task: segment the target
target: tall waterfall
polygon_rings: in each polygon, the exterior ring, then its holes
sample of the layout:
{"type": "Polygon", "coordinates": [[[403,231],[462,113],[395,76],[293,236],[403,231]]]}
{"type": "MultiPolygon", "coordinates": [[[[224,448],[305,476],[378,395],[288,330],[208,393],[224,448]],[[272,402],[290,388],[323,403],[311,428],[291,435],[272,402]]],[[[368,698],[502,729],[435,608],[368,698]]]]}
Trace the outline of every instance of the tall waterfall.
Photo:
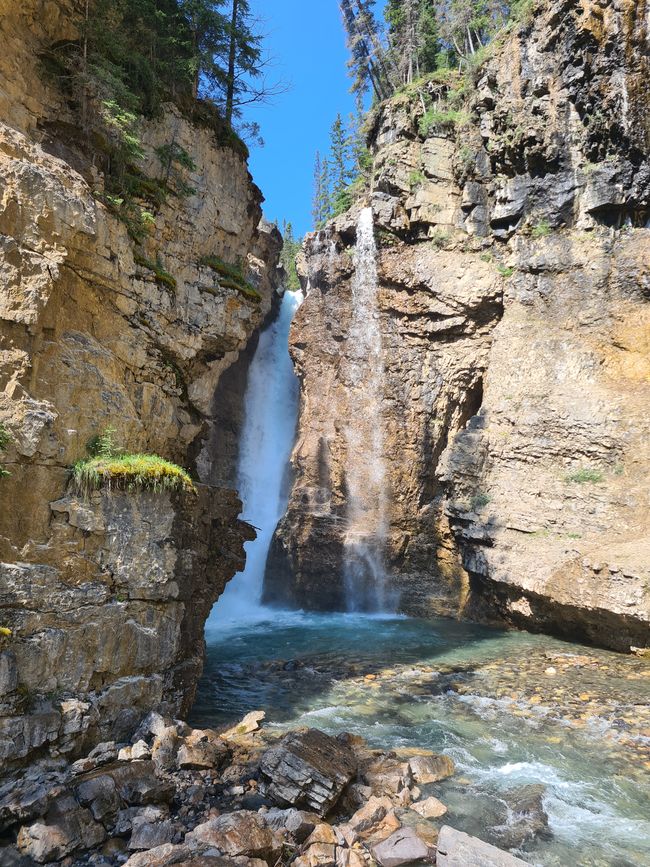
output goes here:
{"type": "Polygon", "coordinates": [[[238,468],[238,489],[243,502],[242,518],[257,529],[257,539],[246,544],[246,563],[244,571],[233,577],[215,608],[214,616],[217,621],[254,619],[265,612],[260,603],[267,556],[275,529],[286,508],[285,475],[294,441],[298,409],[299,387],[288,351],[288,337],[292,319],[303,298],[302,293],[285,292],[278,318],[261,333],[258,346],[250,366],[244,406],[244,422],[240,444],[238,468]]]}
{"type": "Polygon", "coordinates": [[[344,575],[347,609],[353,611],[382,611],[392,606],[386,590],[384,551],[387,532],[387,501],[382,408],[384,388],[384,367],[377,295],[378,286],[376,252],[372,208],[361,210],[357,226],[357,242],[354,260],[355,274],[352,283],[352,317],[347,344],[345,376],[349,400],[345,433],[347,451],[346,472],[347,500],[347,524],[344,542],[344,575]]]}

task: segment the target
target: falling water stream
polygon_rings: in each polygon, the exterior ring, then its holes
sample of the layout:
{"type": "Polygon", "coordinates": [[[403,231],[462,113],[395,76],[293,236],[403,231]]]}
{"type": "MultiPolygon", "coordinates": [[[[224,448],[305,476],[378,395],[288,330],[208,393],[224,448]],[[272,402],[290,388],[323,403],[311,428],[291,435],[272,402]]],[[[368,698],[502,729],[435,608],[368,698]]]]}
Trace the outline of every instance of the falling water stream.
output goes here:
{"type": "Polygon", "coordinates": [[[256,528],[258,538],[246,544],[246,568],[231,580],[211,616],[211,621],[249,621],[264,616],[265,610],[261,605],[264,574],[268,552],[275,529],[286,508],[285,474],[294,440],[298,408],[299,388],[288,350],[288,338],[291,321],[302,300],[302,293],[285,292],[277,318],[261,334],[249,371],[244,406],[244,424],[240,441],[237,482],[243,505],[242,518],[256,528]]]}
{"type": "Polygon", "coordinates": [[[386,588],[384,549],[387,530],[387,504],[382,405],[384,390],[384,362],[377,296],[378,280],[372,208],[361,210],[357,224],[357,242],[354,256],[355,272],[352,282],[352,312],[343,373],[349,404],[345,427],[346,453],[345,475],[347,491],[347,524],[344,542],[344,578],[347,610],[352,611],[385,611],[391,607],[386,588]]]}
{"type": "Polygon", "coordinates": [[[381,410],[383,383],[382,351],[377,308],[377,277],[371,211],[360,214],[348,359],[343,359],[354,422],[346,427],[347,481],[350,498],[344,570],[350,613],[313,614],[264,610],[260,605],[264,569],[273,531],[286,505],[283,480],[295,432],[298,394],[287,346],[288,327],[301,298],[285,294],[280,317],[261,336],[248,381],[239,468],[244,517],[258,528],[258,540],[248,544],[246,570],[233,579],[206,626],[207,659],[193,714],[193,724],[211,727],[233,722],[252,709],[265,709],[269,726],[280,731],[303,724],[334,733],[350,730],[381,748],[426,748],[451,754],[458,770],[450,780],[422,788],[443,800],[450,810],[442,821],[517,854],[529,864],[544,867],[647,867],[650,860],[650,667],[646,661],[540,636],[439,619],[420,621],[378,612],[387,608],[383,554],[387,508],[381,410]],[[520,805],[538,804],[533,823],[520,805]]]}

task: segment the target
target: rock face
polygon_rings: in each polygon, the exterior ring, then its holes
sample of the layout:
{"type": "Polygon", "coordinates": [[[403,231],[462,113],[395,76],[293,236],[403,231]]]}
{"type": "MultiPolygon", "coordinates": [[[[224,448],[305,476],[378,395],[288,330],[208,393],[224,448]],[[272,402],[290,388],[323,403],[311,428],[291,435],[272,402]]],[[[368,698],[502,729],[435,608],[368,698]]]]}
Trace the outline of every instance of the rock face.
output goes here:
{"type": "MultiPolygon", "coordinates": [[[[469,122],[457,132],[434,126],[424,138],[419,125],[421,100],[399,95],[378,112],[369,139],[374,158],[371,195],[378,252],[378,302],[385,373],[382,407],[389,513],[384,559],[402,611],[425,616],[437,613],[476,615],[581,638],[620,649],[647,644],[650,621],[649,557],[650,507],[647,477],[650,464],[650,293],[647,277],[650,254],[650,133],[647,96],[641,83],[648,73],[645,5],[626,0],[615,3],[561,0],[539,4],[530,22],[511,35],[476,77],[469,122]]],[[[355,416],[347,397],[345,364],[352,311],[352,256],[358,215],[354,209],[306,240],[302,268],[308,295],[293,324],[292,353],[304,388],[299,434],[293,457],[295,480],[288,513],[276,534],[267,571],[266,597],[311,608],[345,607],[341,563],[348,510],[345,428],[355,416]]],[[[449,84],[429,83],[431,101],[442,99],[449,84]]]]}
{"type": "Polygon", "coordinates": [[[128,451],[157,453],[185,465],[207,484],[217,481],[209,454],[194,464],[214,423],[214,394],[221,375],[233,364],[270,310],[276,282],[279,235],[261,222],[261,194],[252,182],[242,153],[219,143],[214,130],[194,124],[171,105],[160,119],[142,122],[143,172],[157,178],[161,169],[154,149],[172,140],[187,151],[197,168],[186,179],[195,192],[162,204],[139,251],[125,226],[96,198],[104,183],[75,137],[74,117],[54,82],[38,77],[37,54],[54,42],[75,37],[75,12],[69,2],[33,3],[0,2],[0,27],[6,48],[0,61],[0,180],[0,421],[12,438],[2,462],[11,475],[0,480],[0,625],[13,631],[0,649],[0,762],[24,761],[37,751],[68,752],[93,739],[119,736],[152,706],[178,713],[188,708],[202,663],[204,619],[227,581],[242,566],[243,544],[253,532],[236,520],[241,506],[232,492],[200,484],[196,497],[111,492],[84,499],[68,488],[69,466],[85,456],[87,440],[110,426],[128,451]],[[244,261],[260,299],[223,287],[204,259],[215,255],[228,262],[244,261]]]}

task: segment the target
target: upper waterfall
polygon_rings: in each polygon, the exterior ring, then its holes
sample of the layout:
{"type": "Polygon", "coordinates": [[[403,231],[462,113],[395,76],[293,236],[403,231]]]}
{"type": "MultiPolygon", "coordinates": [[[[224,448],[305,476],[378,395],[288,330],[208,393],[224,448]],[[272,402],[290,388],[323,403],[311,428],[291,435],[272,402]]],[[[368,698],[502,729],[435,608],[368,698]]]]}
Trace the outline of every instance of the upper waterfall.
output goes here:
{"type": "Polygon", "coordinates": [[[344,576],[347,609],[353,611],[383,611],[388,607],[384,561],[384,550],[387,531],[387,477],[385,465],[382,405],[384,390],[384,367],[382,339],[377,298],[378,287],[377,258],[372,207],[367,207],[360,212],[357,224],[357,243],[354,258],[355,272],[352,284],[352,317],[348,335],[345,374],[349,403],[345,426],[345,436],[347,455],[345,473],[347,492],[347,524],[344,542],[344,576]]]}
{"type": "Polygon", "coordinates": [[[243,620],[257,617],[262,610],[261,599],[267,557],[274,531],[286,507],[285,475],[294,441],[298,408],[299,386],[288,351],[288,337],[292,319],[303,299],[302,293],[285,292],[277,319],[261,333],[258,346],[250,366],[244,404],[244,424],[240,444],[237,485],[243,502],[242,519],[255,526],[258,538],[246,544],[246,563],[244,571],[237,574],[227,586],[215,609],[219,620],[243,620]]]}

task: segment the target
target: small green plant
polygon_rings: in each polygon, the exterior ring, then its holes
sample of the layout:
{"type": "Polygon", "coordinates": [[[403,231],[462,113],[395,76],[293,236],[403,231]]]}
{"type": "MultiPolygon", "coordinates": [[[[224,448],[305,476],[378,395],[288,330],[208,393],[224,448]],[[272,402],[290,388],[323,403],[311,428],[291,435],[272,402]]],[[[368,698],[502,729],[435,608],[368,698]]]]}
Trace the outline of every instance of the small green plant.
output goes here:
{"type": "Polygon", "coordinates": [[[599,483],[603,481],[603,474],[599,469],[584,467],[586,468],[581,468],[565,476],[565,482],[582,484],[587,483],[599,483]]]}
{"type": "Polygon", "coordinates": [[[485,252],[480,255],[480,260],[487,263],[490,263],[494,261],[494,256],[493,254],[489,252],[485,252]]]}
{"type": "MultiPolygon", "coordinates": [[[[11,441],[11,436],[3,424],[0,423],[0,452],[4,452],[11,441]]],[[[0,463],[0,478],[6,477],[10,475],[9,471],[7,471],[0,463]]]]}
{"type": "Polygon", "coordinates": [[[500,264],[497,267],[498,272],[504,277],[507,278],[511,277],[515,272],[515,267],[507,266],[500,264]]]}
{"type": "Polygon", "coordinates": [[[465,125],[469,122],[469,117],[466,111],[449,108],[444,109],[430,108],[425,113],[419,120],[418,124],[420,136],[426,138],[437,129],[453,129],[456,127],[465,125]]]}
{"type": "Polygon", "coordinates": [[[410,190],[413,191],[422,186],[426,182],[426,178],[422,171],[418,170],[410,173],[408,181],[410,190]]]}
{"type": "Polygon", "coordinates": [[[103,433],[90,439],[87,444],[88,458],[78,461],[72,468],[73,481],[80,493],[87,496],[94,490],[102,488],[114,488],[123,490],[148,489],[155,491],[174,490],[195,491],[195,486],[186,470],[175,464],[157,455],[136,453],[128,454],[116,441],[114,428],[107,428],[103,433]]]}
{"type": "Polygon", "coordinates": [[[201,259],[199,264],[203,266],[208,267],[217,272],[219,276],[219,284],[222,288],[231,289],[256,302],[261,301],[261,296],[257,289],[244,277],[241,265],[232,265],[225,262],[218,256],[206,256],[201,259]]]}
{"type": "Polygon", "coordinates": [[[537,225],[533,227],[530,234],[533,239],[540,239],[546,237],[551,234],[552,228],[547,220],[541,220],[537,225]]]}
{"type": "Polygon", "coordinates": [[[156,282],[167,287],[173,294],[177,287],[177,281],[170,273],[166,271],[159,257],[158,256],[155,262],[138,253],[134,253],[134,260],[137,265],[153,272],[155,276],[156,282]]]}
{"type": "Polygon", "coordinates": [[[491,502],[491,497],[487,494],[483,492],[478,492],[472,497],[471,502],[471,511],[477,512],[481,510],[491,502]]]}
{"type": "Polygon", "coordinates": [[[436,229],[430,239],[433,246],[438,249],[443,249],[449,242],[451,237],[450,233],[442,230],[436,229]]]}

